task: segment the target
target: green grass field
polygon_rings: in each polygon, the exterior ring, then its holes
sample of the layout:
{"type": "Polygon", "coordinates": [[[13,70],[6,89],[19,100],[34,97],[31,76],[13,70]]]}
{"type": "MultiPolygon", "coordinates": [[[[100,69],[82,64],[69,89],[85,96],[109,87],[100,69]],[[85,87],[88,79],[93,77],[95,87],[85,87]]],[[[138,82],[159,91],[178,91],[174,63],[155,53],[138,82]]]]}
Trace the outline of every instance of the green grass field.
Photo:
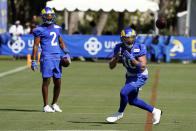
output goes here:
{"type": "MultiPolygon", "coordinates": [[[[73,62],[69,68],[63,68],[62,88],[58,104],[60,105],[63,111],[62,113],[42,113],[42,105],[41,85],[42,81],[40,71],[34,72],[28,69],[2,77],[0,77],[0,130],[123,130],[144,131],[147,118],[147,112],[135,107],[128,105],[125,111],[123,119],[114,124],[108,124],[105,120],[108,116],[116,112],[119,105],[119,92],[124,83],[125,77],[124,78],[125,70],[122,65],[118,65],[116,69],[110,70],[107,63],[77,62],[73,62]]],[[[156,70],[160,69],[156,101],[155,106],[162,109],[164,111],[160,124],[152,127],[152,131],[192,131],[196,130],[196,64],[148,64],[149,78],[142,91],[140,91],[139,98],[149,103],[151,102],[152,88],[154,83],[156,70]]],[[[15,68],[26,65],[26,61],[22,60],[13,61],[11,60],[0,60],[0,74],[15,68]]],[[[53,84],[51,80],[51,84],[49,88],[49,100],[52,101],[52,94],[53,84]]]]}

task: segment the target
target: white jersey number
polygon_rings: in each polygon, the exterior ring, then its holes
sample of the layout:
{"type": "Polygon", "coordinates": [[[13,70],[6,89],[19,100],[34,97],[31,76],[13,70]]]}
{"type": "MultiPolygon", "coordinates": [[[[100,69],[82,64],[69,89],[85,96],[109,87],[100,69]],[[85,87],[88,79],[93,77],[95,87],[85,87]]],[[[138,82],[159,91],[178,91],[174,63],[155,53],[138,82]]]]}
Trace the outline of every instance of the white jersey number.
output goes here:
{"type": "Polygon", "coordinates": [[[53,36],[51,43],[52,46],[57,46],[57,42],[55,42],[55,41],[57,34],[56,36],[56,32],[50,32],[50,35],[53,36]]]}

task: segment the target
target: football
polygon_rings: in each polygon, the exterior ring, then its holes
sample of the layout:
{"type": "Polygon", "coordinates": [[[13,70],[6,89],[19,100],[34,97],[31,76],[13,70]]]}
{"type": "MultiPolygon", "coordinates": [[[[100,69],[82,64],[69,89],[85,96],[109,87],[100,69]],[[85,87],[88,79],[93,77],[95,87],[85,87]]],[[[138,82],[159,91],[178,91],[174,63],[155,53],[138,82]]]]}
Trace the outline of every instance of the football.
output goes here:
{"type": "Polygon", "coordinates": [[[64,67],[68,67],[70,64],[70,60],[69,62],[68,58],[64,57],[65,58],[61,58],[61,65],[64,67]]]}
{"type": "Polygon", "coordinates": [[[156,20],[156,27],[159,29],[163,29],[167,26],[167,22],[165,18],[160,18],[156,20]]]}

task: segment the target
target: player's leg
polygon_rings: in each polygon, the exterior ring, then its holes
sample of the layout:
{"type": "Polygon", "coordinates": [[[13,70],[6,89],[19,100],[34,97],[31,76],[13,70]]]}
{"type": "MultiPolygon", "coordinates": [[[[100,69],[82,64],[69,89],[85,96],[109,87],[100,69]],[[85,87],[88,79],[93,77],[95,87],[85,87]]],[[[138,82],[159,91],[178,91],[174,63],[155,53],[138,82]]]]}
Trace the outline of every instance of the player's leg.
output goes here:
{"type": "Polygon", "coordinates": [[[125,84],[125,86],[121,89],[120,96],[120,106],[118,112],[124,112],[125,109],[127,105],[128,101],[128,93],[129,95],[131,91],[132,93],[135,89],[136,91],[135,87],[130,86],[130,84],[125,84]]]}
{"type": "Polygon", "coordinates": [[[48,104],[48,87],[50,83],[50,78],[43,78],[42,89],[42,94],[44,103],[43,112],[54,112],[54,111],[48,104]]]}
{"type": "Polygon", "coordinates": [[[42,94],[43,98],[44,106],[48,105],[48,87],[50,83],[50,78],[43,78],[42,89],[42,94]]]}
{"type": "Polygon", "coordinates": [[[142,100],[138,99],[137,95],[139,94],[136,92],[132,92],[130,93],[128,99],[129,97],[129,103],[130,105],[134,105],[135,106],[145,110],[148,111],[153,114],[153,120],[154,120],[153,124],[158,124],[160,121],[161,116],[162,112],[160,109],[157,109],[146,103],[142,100]]]}
{"type": "Polygon", "coordinates": [[[138,99],[137,95],[138,97],[138,91],[133,91],[135,92],[131,92],[128,96],[128,100],[130,105],[133,105],[140,108],[145,110],[151,112],[153,111],[153,107],[152,106],[147,104],[142,100],[138,99]]]}
{"type": "Polygon", "coordinates": [[[108,122],[114,122],[122,118],[123,117],[123,113],[127,105],[128,101],[128,94],[136,89],[134,87],[133,89],[130,85],[129,87],[129,84],[125,84],[125,86],[121,89],[120,96],[120,106],[118,112],[114,114],[106,119],[108,122]]]}
{"type": "Polygon", "coordinates": [[[53,91],[53,99],[52,104],[56,104],[60,93],[61,85],[61,80],[62,79],[58,78],[53,77],[54,88],[53,91]]]}
{"type": "Polygon", "coordinates": [[[144,85],[146,80],[144,79],[146,78],[142,78],[138,79],[134,84],[133,82],[130,86],[136,87],[138,89],[132,92],[130,92],[130,94],[128,96],[128,100],[130,105],[133,105],[140,108],[150,112],[153,114],[153,118],[154,120],[153,124],[158,124],[160,121],[160,119],[162,112],[161,110],[157,109],[146,103],[142,100],[138,99],[139,88],[143,85],[144,85]]]}
{"type": "Polygon", "coordinates": [[[128,100],[130,105],[133,105],[148,111],[151,112],[153,111],[153,107],[147,104],[143,101],[137,98],[139,92],[139,88],[141,88],[146,82],[148,78],[145,76],[141,76],[137,77],[137,78],[135,82],[131,82],[127,85],[129,86],[128,88],[132,89],[132,88],[136,90],[134,90],[127,95],[128,96],[128,100]]]}
{"type": "Polygon", "coordinates": [[[60,64],[60,60],[56,60],[54,61],[55,63],[55,69],[53,71],[53,81],[54,85],[53,94],[53,98],[52,105],[51,105],[53,109],[57,112],[62,112],[62,111],[58,105],[57,104],[57,103],[59,96],[61,88],[61,74],[62,72],[60,64]]]}
{"type": "Polygon", "coordinates": [[[50,83],[50,79],[52,76],[52,68],[51,64],[52,65],[50,61],[49,60],[45,60],[44,59],[40,60],[40,70],[42,73],[43,82],[42,85],[42,94],[44,103],[43,112],[54,112],[54,111],[48,104],[48,87],[50,83]]]}

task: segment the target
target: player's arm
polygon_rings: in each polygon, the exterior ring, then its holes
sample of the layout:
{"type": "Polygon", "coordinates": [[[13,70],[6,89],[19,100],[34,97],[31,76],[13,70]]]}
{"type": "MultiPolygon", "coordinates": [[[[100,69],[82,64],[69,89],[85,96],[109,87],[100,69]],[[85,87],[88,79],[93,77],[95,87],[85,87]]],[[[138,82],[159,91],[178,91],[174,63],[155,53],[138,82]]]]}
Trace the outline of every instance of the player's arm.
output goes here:
{"type": "Polygon", "coordinates": [[[110,61],[109,62],[109,67],[110,69],[114,69],[116,66],[119,60],[119,55],[118,55],[120,47],[119,45],[116,45],[114,49],[114,54],[110,61]]]}
{"type": "Polygon", "coordinates": [[[35,37],[34,40],[33,50],[32,55],[32,61],[35,61],[36,60],[36,56],[37,54],[40,41],[41,38],[39,37],[35,37]]]}
{"type": "Polygon", "coordinates": [[[37,54],[40,41],[41,38],[40,37],[36,37],[34,38],[34,42],[32,54],[31,68],[33,71],[37,68],[38,68],[38,64],[36,62],[36,56],[37,54]]]}
{"type": "Polygon", "coordinates": [[[59,37],[59,41],[60,47],[62,50],[66,48],[66,46],[62,38],[63,37],[59,37]]]}
{"type": "Polygon", "coordinates": [[[60,49],[61,48],[65,54],[69,54],[69,50],[67,49],[65,44],[61,36],[59,38],[60,49]]]}
{"type": "Polygon", "coordinates": [[[60,49],[61,48],[65,54],[63,57],[63,58],[67,58],[69,62],[69,65],[71,63],[71,59],[69,54],[69,50],[67,49],[65,44],[61,36],[59,38],[60,49]]]}
{"type": "Polygon", "coordinates": [[[140,57],[138,57],[138,60],[134,59],[132,61],[134,65],[140,68],[140,70],[144,70],[146,66],[146,61],[147,63],[146,56],[144,55],[140,57]]]}

